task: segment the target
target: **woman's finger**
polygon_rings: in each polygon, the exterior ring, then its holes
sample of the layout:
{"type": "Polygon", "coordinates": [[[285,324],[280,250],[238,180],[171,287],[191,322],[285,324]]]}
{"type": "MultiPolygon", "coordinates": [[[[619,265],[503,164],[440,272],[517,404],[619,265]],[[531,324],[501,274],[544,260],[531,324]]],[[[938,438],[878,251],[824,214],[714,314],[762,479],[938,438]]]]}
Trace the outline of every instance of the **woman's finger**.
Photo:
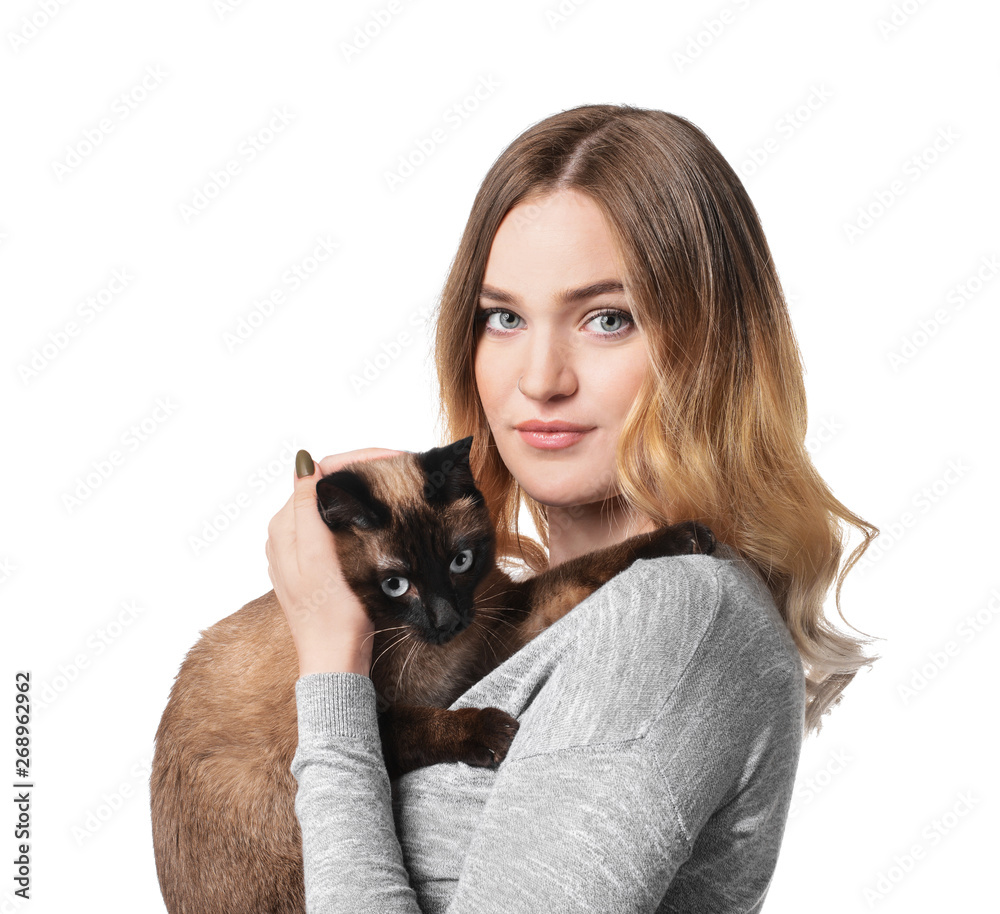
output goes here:
{"type": "Polygon", "coordinates": [[[350,463],[407,453],[406,451],[381,448],[362,448],[340,454],[327,456],[318,462],[324,476],[341,469],[350,463]]]}
{"type": "Polygon", "coordinates": [[[332,533],[320,515],[317,504],[316,482],[322,477],[322,472],[314,465],[313,472],[296,478],[292,497],[295,538],[300,569],[317,568],[329,563],[335,550],[335,541],[332,533]]]}

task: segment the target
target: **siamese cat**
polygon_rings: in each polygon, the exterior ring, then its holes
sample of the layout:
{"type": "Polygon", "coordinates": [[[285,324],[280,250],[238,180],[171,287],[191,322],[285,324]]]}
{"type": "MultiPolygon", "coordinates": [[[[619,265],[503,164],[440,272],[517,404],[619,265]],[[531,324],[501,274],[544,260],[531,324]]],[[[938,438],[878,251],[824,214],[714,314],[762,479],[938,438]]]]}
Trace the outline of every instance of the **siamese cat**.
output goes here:
{"type": "MultiPolygon", "coordinates": [[[[344,578],[363,603],[375,629],[370,676],[378,694],[379,726],[387,772],[392,779],[422,766],[457,761],[476,766],[495,766],[503,760],[519,726],[517,720],[497,708],[447,709],[466,690],[638,558],[712,552],[716,541],[707,527],[692,521],[665,527],[569,561],[526,580],[515,581],[496,565],[494,523],[469,467],[470,436],[444,447],[356,463],[317,480],[318,511],[333,533],[344,578]]],[[[150,784],[153,839],[158,879],[169,914],[301,914],[305,911],[300,828],[293,808],[297,785],[289,768],[298,743],[295,692],[299,661],[284,613],[272,590],[204,631],[181,665],[157,731],[150,784]]]]}

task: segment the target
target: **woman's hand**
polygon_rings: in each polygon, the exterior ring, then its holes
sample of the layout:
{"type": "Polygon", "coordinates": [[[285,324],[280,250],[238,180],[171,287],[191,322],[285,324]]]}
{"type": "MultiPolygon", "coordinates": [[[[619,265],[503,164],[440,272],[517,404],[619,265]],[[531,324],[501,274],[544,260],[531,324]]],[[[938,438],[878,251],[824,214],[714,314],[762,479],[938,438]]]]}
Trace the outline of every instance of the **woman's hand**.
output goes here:
{"type": "Polygon", "coordinates": [[[307,451],[299,451],[296,460],[296,477],[292,495],[269,523],[265,552],[269,562],[268,571],[275,593],[288,621],[299,658],[300,676],[315,672],[353,672],[368,676],[370,671],[374,628],[362,604],[343,578],[337,554],[334,534],[323,521],[317,508],[316,481],[352,462],[400,454],[406,452],[379,448],[366,448],[326,457],[315,467],[307,451]]]}

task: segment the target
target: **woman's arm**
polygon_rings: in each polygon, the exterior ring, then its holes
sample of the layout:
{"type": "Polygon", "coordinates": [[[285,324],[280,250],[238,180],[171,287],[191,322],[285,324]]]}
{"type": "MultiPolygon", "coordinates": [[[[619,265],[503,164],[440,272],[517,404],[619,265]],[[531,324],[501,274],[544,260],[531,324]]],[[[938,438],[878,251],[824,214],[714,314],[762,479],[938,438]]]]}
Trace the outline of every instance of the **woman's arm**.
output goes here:
{"type": "Polygon", "coordinates": [[[296,684],[299,743],[290,769],[298,782],[295,808],[302,830],[306,903],[309,914],[343,911],[389,914],[396,912],[420,912],[408,875],[394,828],[389,780],[382,754],[378,728],[374,685],[369,677],[347,672],[305,674],[296,684]]]}
{"type": "MultiPolygon", "coordinates": [[[[659,772],[643,747],[615,746],[593,751],[570,750],[502,762],[472,843],[448,913],[509,914],[516,912],[654,912],[677,868],[691,850],[671,807],[659,772]]],[[[307,675],[298,681],[299,744],[291,769],[298,782],[296,811],[302,830],[307,910],[310,914],[422,914],[394,827],[391,796],[378,736],[374,690],[370,679],[349,673],[307,675]]],[[[442,820],[442,830],[456,825],[442,820]]]]}
{"type": "MultiPolygon", "coordinates": [[[[475,825],[447,914],[509,914],[513,912],[655,912],[669,891],[686,911],[754,911],[762,901],[777,855],[800,746],[803,694],[800,664],[759,602],[760,593],[711,556],[637,563],[578,607],[468,694],[479,704],[493,704],[520,718],[523,725],[482,806],[470,815],[475,825]]],[[[417,914],[421,911],[394,827],[392,800],[379,742],[373,685],[368,678],[347,673],[308,675],[298,680],[299,744],[291,769],[300,784],[295,805],[302,832],[309,914],[348,911],[375,914],[417,914]]],[[[463,826],[450,807],[437,822],[421,821],[421,833],[448,837],[463,826]]],[[[421,816],[438,814],[423,804],[421,816]]]]}

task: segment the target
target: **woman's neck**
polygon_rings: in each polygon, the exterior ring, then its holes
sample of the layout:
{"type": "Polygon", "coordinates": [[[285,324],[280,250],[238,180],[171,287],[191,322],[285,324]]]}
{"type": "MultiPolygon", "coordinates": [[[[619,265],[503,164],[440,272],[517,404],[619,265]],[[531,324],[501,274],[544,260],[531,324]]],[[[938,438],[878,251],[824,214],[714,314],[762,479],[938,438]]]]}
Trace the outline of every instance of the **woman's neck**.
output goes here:
{"type": "Polygon", "coordinates": [[[619,496],[589,504],[564,507],[547,507],[549,543],[549,568],[554,567],[576,557],[623,541],[642,532],[650,532],[657,528],[649,519],[629,513],[619,496]]]}

